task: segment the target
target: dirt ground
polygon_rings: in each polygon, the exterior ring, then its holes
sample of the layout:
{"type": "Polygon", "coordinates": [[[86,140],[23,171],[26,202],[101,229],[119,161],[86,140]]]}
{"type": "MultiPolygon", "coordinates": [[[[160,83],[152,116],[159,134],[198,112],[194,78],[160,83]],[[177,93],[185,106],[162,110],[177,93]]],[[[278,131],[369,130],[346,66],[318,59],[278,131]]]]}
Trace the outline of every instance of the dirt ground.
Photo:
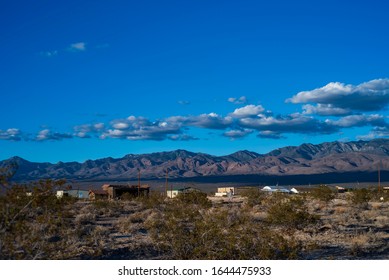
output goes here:
{"type": "MultiPolygon", "coordinates": [[[[347,194],[341,194],[327,203],[312,199],[308,200],[307,206],[310,213],[317,215],[320,219],[316,226],[293,231],[293,238],[307,244],[312,244],[309,250],[305,250],[300,253],[299,259],[389,259],[389,201],[370,202],[362,207],[354,205],[347,199],[347,194]]],[[[78,253],[68,255],[73,259],[168,259],[172,256],[157,250],[145,224],[155,215],[154,210],[146,207],[136,200],[115,202],[115,207],[110,207],[109,202],[104,202],[102,206],[97,208],[90,202],[77,202],[74,211],[76,222],[82,228],[86,224],[92,228],[89,234],[95,238],[94,249],[90,249],[90,242],[78,248],[78,253]]],[[[245,205],[245,197],[235,196],[231,199],[224,197],[208,197],[214,207],[230,208],[234,207],[238,210],[245,205]]],[[[253,206],[251,214],[259,220],[265,220],[268,213],[261,211],[260,207],[253,206]]]]}

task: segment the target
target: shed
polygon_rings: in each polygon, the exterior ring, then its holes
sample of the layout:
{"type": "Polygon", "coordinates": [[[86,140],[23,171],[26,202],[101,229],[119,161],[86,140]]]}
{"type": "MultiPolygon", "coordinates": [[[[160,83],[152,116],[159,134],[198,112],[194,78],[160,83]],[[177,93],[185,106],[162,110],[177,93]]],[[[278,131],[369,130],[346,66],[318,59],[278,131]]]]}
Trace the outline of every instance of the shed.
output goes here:
{"type": "Polygon", "coordinates": [[[114,185],[106,184],[102,186],[102,189],[107,192],[109,200],[110,199],[119,199],[125,194],[136,197],[139,196],[144,196],[149,194],[150,188],[148,185],[143,185],[139,186],[133,185],[114,185]]]}
{"type": "Polygon", "coordinates": [[[80,199],[85,199],[89,198],[89,191],[85,190],[58,190],[56,194],[57,198],[68,197],[72,197],[80,199]]]}
{"type": "Polygon", "coordinates": [[[243,192],[245,191],[255,189],[253,190],[258,190],[258,187],[248,186],[240,186],[236,187],[221,187],[217,188],[217,193],[216,191],[215,196],[226,196],[231,193],[233,194],[231,195],[239,195],[243,192]]]}
{"type": "Polygon", "coordinates": [[[172,189],[167,191],[167,197],[171,198],[175,198],[176,197],[180,194],[184,193],[197,192],[201,192],[200,190],[195,188],[189,187],[176,187],[172,189]]]}
{"type": "Polygon", "coordinates": [[[103,190],[90,190],[89,193],[89,199],[92,200],[108,199],[108,192],[103,190]]]}

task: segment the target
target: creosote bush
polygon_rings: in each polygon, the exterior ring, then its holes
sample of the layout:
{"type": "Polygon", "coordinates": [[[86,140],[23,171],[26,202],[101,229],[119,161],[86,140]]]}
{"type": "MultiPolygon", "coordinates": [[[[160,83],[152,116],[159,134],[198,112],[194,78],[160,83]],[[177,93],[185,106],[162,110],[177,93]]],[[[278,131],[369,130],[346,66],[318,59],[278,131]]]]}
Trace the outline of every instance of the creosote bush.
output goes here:
{"type": "Polygon", "coordinates": [[[365,188],[361,188],[363,189],[356,189],[352,191],[350,196],[350,200],[352,204],[358,207],[367,208],[368,204],[368,203],[372,198],[372,192],[369,190],[365,188]]]}
{"type": "Polygon", "coordinates": [[[336,196],[335,192],[330,188],[329,187],[324,185],[320,185],[319,187],[315,188],[310,192],[310,196],[315,199],[325,202],[328,202],[334,199],[336,196]]]}
{"type": "Polygon", "coordinates": [[[307,226],[312,225],[318,222],[319,218],[318,216],[309,213],[305,202],[304,198],[295,196],[280,200],[269,207],[268,211],[267,222],[271,225],[275,225],[284,227],[290,230],[295,229],[302,229],[307,226]]]}
{"type": "Polygon", "coordinates": [[[261,204],[266,198],[267,194],[264,192],[258,189],[249,189],[244,191],[243,191],[241,195],[244,197],[246,197],[246,204],[248,207],[252,207],[256,205],[261,205],[261,204]]]}
{"type": "Polygon", "coordinates": [[[162,205],[163,205],[164,201],[166,198],[165,194],[159,192],[155,192],[151,191],[147,196],[141,196],[136,198],[135,201],[141,202],[142,206],[146,209],[158,208],[159,207],[162,205]]]}
{"type": "MultiPolygon", "coordinates": [[[[57,199],[53,194],[53,187],[60,186],[65,182],[62,180],[55,181],[51,180],[41,180],[41,181],[33,183],[28,186],[7,183],[7,190],[4,196],[0,197],[0,259],[39,259],[46,258],[56,251],[56,246],[64,241],[63,234],[70,225],[68,218],[67,208],[72,202],[72,200],[64,199],[57,199]]],[[[1,186],[5,186],[5,182],[10,178],[3,174],[1,186]]]]}
{"type": "Polygon", "coordinates": [[[201,206],[205,208],[208,208],[212,206],[212,204],[210,200],[208,199],[206,194],[201,192],[197,192],[193,191],[195,192],[181,193],[175,198],[178,202],[179,203],[184,204],[201,206]]]}
{"type": "Polygon", "coordinates": [[[269,230],[267,226],[260,223],[248,212],[247,208],[233,207],[229,209],[221,208],[211,208],[207,198],[197,194],[183,195],[168,201],[164,210],[159,212],[151,219],[147,220],[146,225],[149,232],[159,250],[165,252],[175,259],[296,259],[301,248],[301,244],[292,238],[287,238],[276,232],[269,230]]]}

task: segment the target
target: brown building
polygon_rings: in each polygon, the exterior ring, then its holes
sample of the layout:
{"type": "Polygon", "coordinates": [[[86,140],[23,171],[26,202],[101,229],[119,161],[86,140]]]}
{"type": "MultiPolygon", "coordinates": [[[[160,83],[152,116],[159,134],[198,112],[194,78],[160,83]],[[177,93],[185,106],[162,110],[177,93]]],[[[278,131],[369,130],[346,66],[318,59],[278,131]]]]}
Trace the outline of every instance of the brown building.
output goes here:
{"type": "Polygon", "coordinates": [[[108,192],[103,190],[90,190],[89,193],[89,199],[91,200],[108,199],[108,192]]]}
{"type": "Polygon", "coordinates": [[[148,185],[142,185],[139,187],[135,185],[116,185],[106,184],[102,186],[103,191],[106,191],[109,199],[119,199],[124,195],[135,196],[133,197],[142,196],[146,196],[149,194],[150,188],[148,185]]]}

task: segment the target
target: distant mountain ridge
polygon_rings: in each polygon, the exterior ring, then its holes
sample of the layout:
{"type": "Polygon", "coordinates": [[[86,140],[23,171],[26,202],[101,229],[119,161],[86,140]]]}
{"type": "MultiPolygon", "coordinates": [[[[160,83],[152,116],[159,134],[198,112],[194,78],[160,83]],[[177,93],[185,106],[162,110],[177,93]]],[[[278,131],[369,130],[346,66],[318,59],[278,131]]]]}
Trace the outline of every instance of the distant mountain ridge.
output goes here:
{"type": "Polygon", "coordinates": [[[184,150],[177,150],[169,152],[160,152],[148,154],[129,154],[121,158],[114,159],[110,157],[94,160],[88,160],[82,163],[77,162],[39,163],[30,162],[19,157],[14,157],[0,162],[1,167],[15,162],[18,167],[14,180],[33,180],[51,178],[63,178],[77,180],[129,180],[137,178],[139,170],[143,179],[149,179],[164,178],[167,170],[170,178],[190,178],[210,176],[257,175],[283,176],[288,175],[308,175],[332,173],[361,172],[375,172],[380,164],[381,170],[389,171],[389,139],[376,139],[369,141],[339,142],[328,142],[316,145],[310,144],[303,144],[299,146],[290,146],[274,150],[266,154],[260,154],[245,150],[224,156],[214,156],[202,153],[195,153],[184,150]]]}

